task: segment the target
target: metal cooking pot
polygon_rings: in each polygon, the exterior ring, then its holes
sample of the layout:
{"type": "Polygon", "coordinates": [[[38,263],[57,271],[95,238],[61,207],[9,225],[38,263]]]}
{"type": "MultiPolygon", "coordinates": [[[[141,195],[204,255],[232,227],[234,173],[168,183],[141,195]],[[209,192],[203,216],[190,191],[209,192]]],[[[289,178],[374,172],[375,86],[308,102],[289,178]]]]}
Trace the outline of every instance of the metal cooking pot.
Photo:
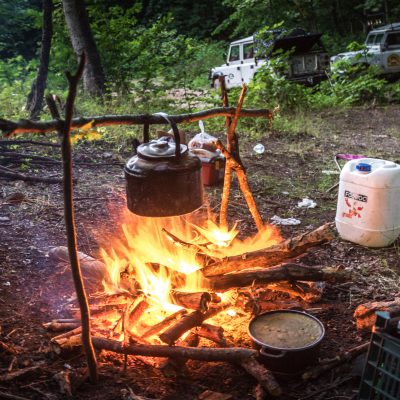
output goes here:
{"type": "Polygon", "coordinates": [[[304,312],[292,310],[276,310],[263,313],[257,316],[250,321],[248,331],[253,343],[253,346],[259,350],[259,360],[269,369],[274,372],[285,374],[296,374],[300,373],[307,367],[317,361],[319,353],[320,344],[325,334],[325,329],[323,325],[318,319],[311,315],[304,312]],[[269,344],[260,339],[255,332],[256,325],[262,323],[268,326],[268,316],[274,314],[283,314],[280,316],[284,319],[286,315],[290,317],[290,314],[298,314],[305,318],[311,319],[315,327],[319,326],[319,336],[306,345],[301,347],[282,347],[269,344]]]}
{"type": "Polygon", "coordinates": [[[160,113],[170,124],[174,133],[175,143],[168,136],[142,144],[137,148],[137,155],[129,159],[125,167],[127,202],[128,209],[135,214],[152,217],[163,217],[181,215],[191,212],[203,205],[203,188],[201,178],[201,160],[189,152],[187,146],[180,144],[179,132],[175,122],[165,115],[160,113]]]}

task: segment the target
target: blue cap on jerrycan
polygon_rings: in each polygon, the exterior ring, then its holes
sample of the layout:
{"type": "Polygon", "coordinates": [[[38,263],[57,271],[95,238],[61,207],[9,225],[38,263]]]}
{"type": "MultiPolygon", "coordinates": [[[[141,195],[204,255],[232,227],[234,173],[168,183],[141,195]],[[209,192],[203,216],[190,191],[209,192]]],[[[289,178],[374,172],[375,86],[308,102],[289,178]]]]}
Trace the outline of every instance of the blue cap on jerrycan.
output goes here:
{"type": "Polygon", "coordinates": [[[356,169],[361,172],[367,173],[371,172],[371,164],[365,163],[359,163],[356,165],[356,169]]]}

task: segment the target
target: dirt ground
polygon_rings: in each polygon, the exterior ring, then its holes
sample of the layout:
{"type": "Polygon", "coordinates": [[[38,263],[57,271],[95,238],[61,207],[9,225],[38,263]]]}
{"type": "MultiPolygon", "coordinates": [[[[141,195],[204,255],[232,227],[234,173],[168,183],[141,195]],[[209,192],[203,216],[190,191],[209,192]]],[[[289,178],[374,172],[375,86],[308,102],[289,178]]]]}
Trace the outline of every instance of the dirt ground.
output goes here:
{"type": "MultiPolygon", "coordinates": [[[[30,183],[0,178],[0,341],[15,349],[15,354],[0,348],[0,398],[8,398],[5,393],[28,399],[66,399],[60,388],[56,375],[64,371],[79,374],[85,365],[85,358],[80,354],[62,358],[55,355],[48,349],[51,335],[41,325],[55,318],[68,318],[65,306],[74,294],[72,282],[69,272],[49,259],[47,253],[52,247],[66,244],[63,216],[62,186],[58,184],[30,183]],[[32,366],[32,373],[9,380],[10,373],[32,366]]],[[[285,238],[310,230],[335,219],[337,189],[326,191],[338,182],[339,175],[328,172],[337,170],[332,158],[337,153],[350,153],[378,157],[399,162],[400,122],[400,106],[325,111],[314,116],[311,125],[307,125],[297,134],[280,132],[272,129],[260,140],[255,141],[245,132],[241,132],[241,153],[258,206],[265,222],[274,216],[298,218],[300,225],[279,227],[285,238]],[[311,209],[298,208],[297,203],[305,197],[315,200],[318,207],[311,209]],[[253,153],[253,146],[260,141],[266,147],[263,155],[253,153]]],[[[321,347],[321,358],[329,358],[369,340],[369,333],[357,333],[352,315],[357,305],[370,300],[391,300],[400,295],[400,267],[398,242],[388,248],[371,249],[337,239],[330,243],[313,249],[303,261],[310,265],[342,265],[353,270],[352,282],[327,286],[321,302],[312,305],[314,314],[325,324],[326,336],[321,347]]],[[[222,363],[188,362],[185,374],[175,378],[166,378],[158,370],[133,357],[129,358],[127,371],[123,372],[121,356],[102,352],[99,357],[101,379],[96,387],[85,381],[76,391],[72,398],[105,400],[118,399],[196,399],[206,390],[228,394],[235,400],[254,399],[255,381],[238,366],[222,363]]],[[[130,149],[118,150],[119,146],[101,142],[79,144],[74,150],[76,187],[76,215],[79,250],[98,257],[99,237],[105,240],[118,229],[115,211],[124,207],[124,187],[123,164],[131,154],[130,149]],[[101,163],[94,167],[93,162],[101,163]]],[[[303,382],[299,379],[279,379],[285,394],[280,399],[352,399],[356,396],[363,360],[332,370],[315,381],[303,382]]],[[[229,215],[231,222],[238,220],[242,236],[250,234],[255,228],[235,181],[229,215]]],[[[60,164],[43,165],[24,162],[19,167],[27,173],[43,176],[60,176],[60,164]]],[[[59,149],[25,145],[13,147],[13,152],[33,151],[59,160],[59,149]]],[[[218,186],[206,188],[212,208],[218,209],[222,189],[218,186]]],[[[243,334],[238,345],[251,347],[250,340],[243,334]]],[[[1,164],[15,169],[15,163],[7,162],[3,154],[1,164]]],[[[245,332],[248,315],[240,328],[245,332]]],[[[0,146],[0,155],[6,149],[0,146]]]]}

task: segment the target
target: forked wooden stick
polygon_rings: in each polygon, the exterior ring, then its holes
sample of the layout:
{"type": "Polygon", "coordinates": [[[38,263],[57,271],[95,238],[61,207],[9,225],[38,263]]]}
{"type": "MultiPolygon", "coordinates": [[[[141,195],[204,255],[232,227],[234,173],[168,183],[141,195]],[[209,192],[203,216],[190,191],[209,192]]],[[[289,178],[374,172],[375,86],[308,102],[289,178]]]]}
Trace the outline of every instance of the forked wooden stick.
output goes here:
{"type": "MultiPolygon", "coordinates": [[[[242,107],[245,95],[247,88],[245,84],[243,84],[242,90],[238,101],[235,113],[227,131],[227,145],[228,151],[236,155],[237,159],[239,158],[237,139],[235,132],[238,120],[242,107]]],[[[224,182],[223,189],[220,212],[220,226],[227,229],[228,226],[227,221],[227,212],[228,208],[232,174],[232,165],[227,162],[225,166],[224,182]]],[[[224,101],[227,101],[227,97],[224,97],[224,101]]]]}
{"type": "Polygon", "coordinates": [[[239,185],[248,206],[251,214],[256,224],[258,230],[260,231],[264,228],[264,224],[255,202],[248,183],[246,174],[244,168],[241,164],[237,162],[230,152],[226,149],[220,140],[216,140],[216,145],[221,151],[225,158],[228,166],[235,171],[238,178],[239,185]]]}
{"type": "Polygon", "coordinates": [[[74,283],[81,314],[82,332],[82,344],[86,355],[91,383],[97,383],[98,379],[98,374],[96,357],[91,339],[90,324],[90,313],[88,301],[83,281],[78,252],[75,221],[74,214],[73,189],[72,156],[70,134],[73,115],[74,103],[77,91],[78,84],[84,69],[86,57],[82,54],[76,74],[72,75],[67,72],[66,74],[69,84],[69,89],[66,103],[65,120],[63,121],[59,119],[59,115],[53,115],[59,122],[58,126],[58,131],[62,139],[62,145],[61,145],[63,164],[64,213],[66,226],[68,251],[74,283]]]}

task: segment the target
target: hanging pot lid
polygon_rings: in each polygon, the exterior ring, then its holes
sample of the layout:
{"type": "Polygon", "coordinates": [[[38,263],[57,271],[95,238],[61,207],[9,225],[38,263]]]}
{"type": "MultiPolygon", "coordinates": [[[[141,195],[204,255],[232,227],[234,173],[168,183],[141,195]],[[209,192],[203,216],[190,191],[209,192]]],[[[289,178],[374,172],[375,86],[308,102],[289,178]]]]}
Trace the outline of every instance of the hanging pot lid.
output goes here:
{"type": "MultiPolygon", "coordinates": [[[[141,144],[137,149],[137,153],[139,157],[151,160],[163,160],[173,158],[175,158],[176,154],[176,146],[175,142],[171,140],[171,138],[164,136],[157,140],[153,140],[147,143],[141,144]]],[[[185,153],[188,149],[186,145],[180,144],[180,154],[185,153]]]]}

